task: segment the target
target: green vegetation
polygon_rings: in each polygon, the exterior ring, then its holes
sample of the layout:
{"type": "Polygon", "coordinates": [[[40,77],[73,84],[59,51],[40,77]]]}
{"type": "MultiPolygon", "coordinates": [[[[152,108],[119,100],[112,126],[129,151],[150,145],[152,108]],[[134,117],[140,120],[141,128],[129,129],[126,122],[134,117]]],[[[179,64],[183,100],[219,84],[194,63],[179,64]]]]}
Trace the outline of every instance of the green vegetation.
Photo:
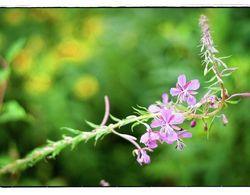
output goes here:
{"type": "MultiPolygon", "coordinates": [[[[201,82],[201,87],[208,85],[205,81],[210,77],[203,77],[200,54],[200,29],[197,22],[201,14],[207,14],[216,47],[220,52],[220,56],[232,56],[224,60],[229,66],[239,68],[224,84],[232,93],[250,91],[250,42],[249,9],[230,8],[216,9],[209,8],[197,9],[165,8],[105,8],[32,9],[12,9],[0,8],[0,54],[7,63],[7,67],[3,66],[4,60],[0,59],[0,94],[6,89],[0,115],[0,168],[15,160],[23,157],[32,150],[47,143],[47,140],[59,140],[66,130],[59,129],[64,126],[86,131],[91,130],[85,120],[100,124],[104,111],[103,96],[109,95],[112,115],[123,118],[134,112],[132,107],[139,105],[146,107],[153,102],[160,99],[163,92],[169,93],[169,89],[176,83],[177,76],[184,73],[190,78],[198,78],[201,82]]],[[[208,139],[202,123],[197,123],[197,127],[189,130],[193,133],[192,139],[186,140],[187,148],[181,152],[177,152],[172,145],[163,145],[152,154],[152,164],[140,167],[131,153],[134,148],[125,141],[114,135],[105,136],[101,141],[89,140],[87,144],[81,142],[73,150],[69,147],[65,149],[55,158],[43,160],[27,170],[10,175],[5,175],[0,178],[0,186],[98,186],[102,178],[115,186],[250,186],[250,180],[250,130],[249,112],[250,101],[243,98],[239,104],[228,107],[225,111],[229,122],[226,127],[217,118],[210,130],[208,139]]],[[[132,133],[138,138],[145,131],[143,127],[135,126],[132,133]]],[[[120,132],[131,132],[130,127],[121,127],[120,132]]]]}

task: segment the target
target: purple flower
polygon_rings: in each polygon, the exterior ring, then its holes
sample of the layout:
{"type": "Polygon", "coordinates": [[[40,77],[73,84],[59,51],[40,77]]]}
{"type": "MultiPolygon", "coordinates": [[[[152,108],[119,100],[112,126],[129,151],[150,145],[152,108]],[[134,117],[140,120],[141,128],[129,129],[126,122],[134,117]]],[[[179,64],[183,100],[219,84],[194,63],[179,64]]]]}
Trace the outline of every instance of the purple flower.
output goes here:
{"type": "Polygon", "coordinates": [[[200,84],[198,80],[197,79],[186,82],[186,76],[183,74],[179,76],[178,79],[176,86],[176,88],[171,88],[170,93],[173,96],[177,96],[179,97],[181,102],[184,101],[186,101],[189,105],[193,105],[196,104],[196,100],[194,96],[192,96],[198,93],[194,91],[200,87],[200,84]]]}
{"type": "Polygon", "coordinates": [[[136,149],[132,152],[135,153],[137,156],[137,162],[141,165],[145,164],[149,164],[151,162],[150,158],[151,157],[147,154],[146,149],[149,150],[151,149],[145,148],[147,149],[140,148],[142,149],[136,149]]]}
{"type": "Polygon", "coordinates": [[[158,146],[156,142],[156,141],[160,139],[159,132],[155,131],[154,130],[153,132],[151,128],[148,128],[146,133],[141,136],[140,142],[145,144],[148,148],[152,149],[157,147],[158,146]]]}
{"type": "Polygon", "coordinates": [[[165,93],[163,93],[162,96],[162,100],[163,106],[157,106],[159,105],[154,104],[150,105],[148,109],[150,113],[156,113],[160,112],[164,105],[165,106],[167,106],[169,103],[169,99],[167,94],[165,93]]]}
{"type": "Polygon", "coordinates": [[[187,138],[188,138],[192,137],[192,133],[189,132],[185,130],[181,130],[176,132],[177,138],[176,140],[170,141],[167,137],[167,135],[163,133],[160,134],[160,136],[161,140],[162,140],[168,143],[168,144],[172,144],[175,142],[173,141],[177,141],[177,145],[179,143],[180,139],[187,138]]]}
{"type": "Polygon", "coordinates": [[[162,114],[158,117],[157,117],[152,121],[151,126],[153,128],[161,127],[160,131],[160,135],[163,141],[165,141],[168,143],[172,143],[178,139],[178,135],[174,130],[174,129],[179,130],[181,129],[175,125],[181,124],[183,123],[185,119],[182,113],[173,113],[173,111],[169,109],[163,109],[159,112],[162,114]]]}

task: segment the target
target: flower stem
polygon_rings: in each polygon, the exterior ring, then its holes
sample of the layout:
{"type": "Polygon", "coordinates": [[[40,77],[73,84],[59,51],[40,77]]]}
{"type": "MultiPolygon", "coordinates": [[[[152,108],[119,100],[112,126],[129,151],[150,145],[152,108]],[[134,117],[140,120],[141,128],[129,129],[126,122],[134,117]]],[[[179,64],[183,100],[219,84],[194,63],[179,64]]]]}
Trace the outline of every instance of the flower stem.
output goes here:
{"type": "Polygon", "coordinates": [[[116,123],[101,127],[97,129],[95,129],[89,132],[83,132],[78,135],[74,137],[70,137],[70,136],[65,137],[61,140],[54,142],[48,144],[42,147],[35,149],[29,153],[26,157],[17,160],[9,164],[8,164],[0,169],[0,175],[3,175],[9,173],[15,174],[18,171],[24,170],[29,167],[31,167],[41,160],[47,158],[45,157],[51,158],[55,157],[57,155],[65,148],[69,146],[73,147],[79,143],[85,141],[85,142],[92,138],[96,137],[100,134],[109,134],[113,132],[112,130],[126,125],[131,124],[139,120],[144,120],[149,119],[153,117],[153,115],[149,114],[146,115],[136,116],[128,118],[123,119],[116,123]]]}

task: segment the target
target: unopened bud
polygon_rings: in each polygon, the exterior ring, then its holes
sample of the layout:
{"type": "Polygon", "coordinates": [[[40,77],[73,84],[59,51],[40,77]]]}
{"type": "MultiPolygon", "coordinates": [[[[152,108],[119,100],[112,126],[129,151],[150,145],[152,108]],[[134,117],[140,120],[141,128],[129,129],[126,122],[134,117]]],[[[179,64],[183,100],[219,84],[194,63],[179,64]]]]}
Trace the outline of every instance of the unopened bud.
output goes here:
{"type": "Polygon", "coordinates": [[[194,118],[190,123],[190,125],[192,128],[196,126],[196,120],[194,118]]]}
{"type": "Polygon", "coordinates": [[[186,145],[181,141],[177,140],[177,143],[176,148],[178,151],[182,151],[185,147],[186,145]]]}
{"type": "Polygon", "coordinates": [[[207,123],[204,123],[204,130],[207,131],[208,129],[207,123]]]}
{"type": "Polygon", "coordinates": [[[224,125],[227,125],[228,124],[228,120],[227,118],[223,113],[222,115],[222,121],[224,125]]]}

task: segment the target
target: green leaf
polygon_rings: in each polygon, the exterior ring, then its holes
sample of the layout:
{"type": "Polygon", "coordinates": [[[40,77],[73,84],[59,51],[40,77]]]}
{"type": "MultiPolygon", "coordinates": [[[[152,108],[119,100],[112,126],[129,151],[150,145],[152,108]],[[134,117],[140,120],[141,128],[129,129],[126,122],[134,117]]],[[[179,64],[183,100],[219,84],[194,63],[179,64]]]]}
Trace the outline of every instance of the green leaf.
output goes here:
{"type": "Polygon", "coordinates": [[[62,127],[59,129],[64,130],[65,130],[76,135],[78,135],[78,134],[82,133],[82,131],[74,129],[67,127],[62,127]]]}
{"type": "Polygon", "coordinates": [[[51,140],[47,139],[46,142],[48,144],[54,144],[55,142],[51,140]]]}
{"type": "Polygon", "coordinates": [[[206,83],[209,83],[215,80],[216,78],[216,76],[215,76],[210,79],[211,80],[206,81],[206,83]]]}
{"type": "Polygon", "coordinates": [[[220,87],[204,87],[211,90],[212,90],[214,94],[222,90],[221,89],[220,87]]]}
{"type": "Polygon", "coordinates": [[[106,131],[100,131],[100,133],[98,133],[95,137],[95,146],[96,144],[99,139],[103,139],[104,137],[107,133],[106,131]]]}
{"type": "Polygon", "coordinates": [[[12,61],[18,54],[24,46],[26,41],[23,37],[22,39],[17,40],[10,48],[7,53],[6,56],[7,62],[9,63],[13,62],[12,61]]]}
{"type": "Polygon", "coordinates": [[[117,118],[110,114],[110,118],[116,122],[119,122],[121,120],[117,118]]]}
{"type": "Polygon", "coordinates": [[[100,128],[100,125],[95,124],[86,120],[85,122],[91,127],[95,129],[100,128]]]}
{"type": "Polygon", "coordinates": [[[212,67],[209,67],[209,63],[206,63],[204,71],[204,76],[206,76],[208,72],[210,72],[212,69],[212,67]]]}
{"type": "Polygon", "coordinates": [[[229,100],[225,102],[228,102],[226,103],[233,104],[237,104],[241,101],[239,100],[229,100]]]}
{"type": "Polygon", "coordinates": [[[137,105],[137,107],[141,109],[142,110],[146,111],[147,113],[148,109],[145,107],[137,105]]]}
{"type": "Polygon", "coordinates": [[[138,109],[134,107],[132,107],[136,112],[135,113],[140,115],[144,115],[148,113],[147,111],[138,109]]]}
{"type": "Polygon", "coordinates": [[[26,112],[23,107],[22,107],[15,101],[10,101],[6,103],[5,103],[3,107],[2,111],[0,115],[0,123],[12,122],[14,121],[23,120],[27,120],[28,118],[28,116],[26,112]]]}
{"type": "Polygon", "coordinates": [[[131,127],[132,132],[134,130],[134,126],[135,127],[139,125],[141,124],[138,122],[137,122],[133,123],[133,125],[131,127]]]}
{"type": "MultiPolygon", "coordinates": [[[[82,140],[82,139],[79,135],[76,139],[75,137],[74,140],[71,146],[72,151],[82,140]]],[[[84,141],[86,142],[85,143],[89,140],[88,139],[84,141]]]]}

